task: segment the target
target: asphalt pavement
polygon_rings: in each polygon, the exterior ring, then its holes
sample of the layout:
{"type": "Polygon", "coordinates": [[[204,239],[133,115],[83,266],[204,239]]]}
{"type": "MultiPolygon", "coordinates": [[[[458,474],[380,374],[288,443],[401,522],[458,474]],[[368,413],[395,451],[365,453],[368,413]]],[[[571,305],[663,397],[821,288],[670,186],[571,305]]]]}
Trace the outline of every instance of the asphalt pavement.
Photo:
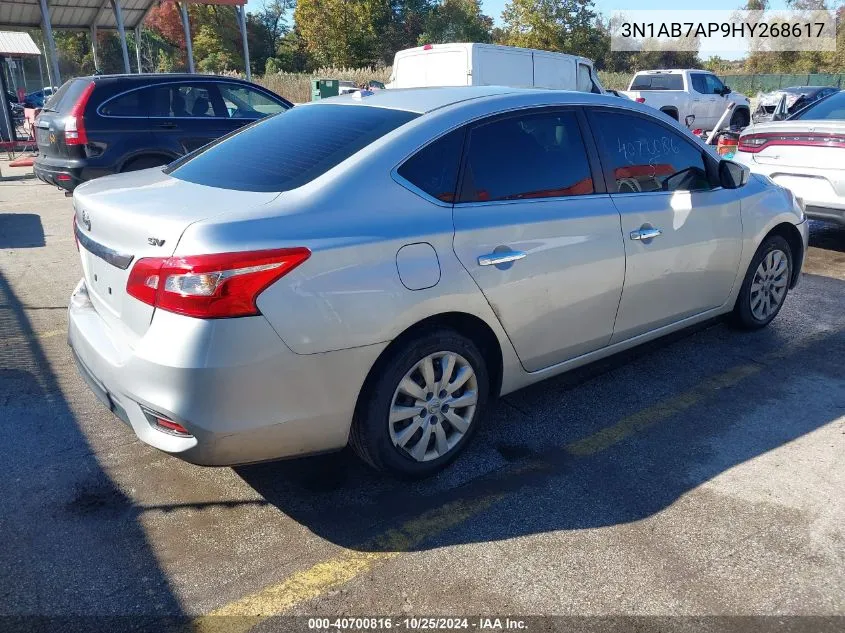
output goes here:
{"type": "Polygon", "coordinates": [[[78,375],[66,343],[66,302],[81,274],[71,230],[71,201],[49,186],[23,179],[0,182],[0,443],[4,475],[0,480],[0,612],[8,628],[34,626],[35,617],[78,618],[77,623],[111,622],[112,630],[130,629],[165,615],[198,631],[259,631],[271,628],[279,615],[330,616],[578,616],[585,627],[599,616],[639,616],[636,630],[659,630],[657,616],[780,616],[761,621],[770,626],[783,621],[845,627],[845,228],[813,223],[805,275],[770,328],[745,334],[716,321],[625,355],[519,391],[497,402],[468,452],[443,474],[421,483],[398,482],[367,470],[349,452],[231,469],[194,467],[143,444],[96,400],[78,375]]]}

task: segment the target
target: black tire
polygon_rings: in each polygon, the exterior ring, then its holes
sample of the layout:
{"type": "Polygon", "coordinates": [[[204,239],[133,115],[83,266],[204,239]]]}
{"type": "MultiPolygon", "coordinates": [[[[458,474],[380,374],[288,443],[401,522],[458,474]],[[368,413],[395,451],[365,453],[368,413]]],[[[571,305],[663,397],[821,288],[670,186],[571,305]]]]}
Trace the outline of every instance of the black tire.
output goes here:
{"type": "Polygon", "coordinates": [[[759,329],[766,326],[776,317],[786,300],[793,271],[793,256],[788,243],[782,236],[774,235],[765,239],[755,254],[750,263],[738,295],[731,319],[735,325],[743,329],[752,330],[759,329]],[[752,306],[752,296],[751,288],[760,265],[773,251],[780,251],[786,255],[786,270],[783,274],[786,280],[783,297],[772,312],[761,318],[755,316],[752,306]]]}
{"type": "Polygon", "coordinates": [[[676,121],[679,121],[679,114],[677,110],[673,109],[665,109],[660,111],[662,112],[671,118],[676,121]]]}
{"type": "Polygon", "coordinates": [[[164,166],[169,162],[167,158],[160,156],[142,156],[129,161],[121,168],[121,173],[136,171],[154,167],[164,166]]]}
{"type": "MultiPolygon", "coordinates": [[[[399,344],[376,368],[360,397],[351,429],[350,445],[359,457],[374,468],[402,478],[414,479],[428,477],[442,470],[460,454],[476,432],[484,415],[489,393],[489,372],[482,353],[472,340],[450,329],[433,329],[421,333],[399,344]],[[395,445],[392,439],[389,415],[400,382],[423,358],[439,352],[450,352],[463,358],[473,370],[477,400],[468,428],[449,451],[427,461],[417,461],[405,450],[395,445]]],[[[440,422],[444,429],[452,433],[457,431],[447,422],[440,422]]],[[[427,424],[425,413],[420,424],[427,424]]],[[[460,395],[465,387],[454,392],[460,395]]],[[[422,428],[419,437],[418,443],[422,441],[422,428]]],[[[415,416],[408,422],[418,422],[415,416]]],[[[432,431],[432,446],[436,439],[432,431]]],[[[435,363],[435,373],[439,369],[435,363]]]]}
{"type": "Polygon", "coordinates": [[[750,121],[750,116],[747,110],[742,109],[734,112],[731,118],[729,125],[731,127],[745,127],[749,125],[750,121]]]}

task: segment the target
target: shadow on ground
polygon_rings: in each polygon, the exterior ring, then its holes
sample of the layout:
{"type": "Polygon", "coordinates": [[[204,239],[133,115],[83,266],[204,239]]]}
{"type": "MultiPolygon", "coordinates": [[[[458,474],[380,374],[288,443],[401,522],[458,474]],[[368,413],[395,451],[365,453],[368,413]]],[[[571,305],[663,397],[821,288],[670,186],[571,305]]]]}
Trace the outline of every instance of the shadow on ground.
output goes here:
{"type": "Polygon", "coordinates": [[[643,519],[666,508],[687,492],[735,466],[777,448],[827,424],[844,413],[845,391],[840,362],[845,352],[845,324],[839,300],[808,306],[801,297],[845,296],[845,282],[805,275],[800,289],[794,293],[775,324],[761,331],[741,334],[719,323],[628,356],[529,387],[497,401],[468,451],[449,470],[430,480],[411,483],[392,480],[368,470],[349,452],[291,461],[236,468],[236,472],[271,504],[331,542],[358,550],[389,549],[378,536],[409,518],[454,501],[469,501],[506,494],[514,507],[512,521],[494,524],[471,520],[469,527],[414,545],[410,549],[511,538],[542,532],[609,526],[643,519]],[[572,443],[618,425],[637,430],[591,455],[573,455],[572,443]],[[737,371],[744,376],[727,385],[713,384],[711,379],[737,371]]]}
{"type": "Polygon", "coordinates": [[[45,237],[39,215],[26,213],[19,214],[15,213],[0,213],[0,248],[32,248],[45,246],[45,237]]]}
{"type": "MultiPolygon", "coordinates": [[[[0,566],[4,580],[0,585],[0,631],[69,631],[162,630],[160,616],[179,617],[182,611],[156,561],[138,521],[139,516],[125,492],[116,487],[98,463],[62,393],[26,313],[5,277],[0,273],[0,444],[3,448],[3,476],[0,480],[4,511],[0,518],[3,545],[0,549],[0,566]]],[[[36,242],[44,236],[31,219],[38,217],[27,215],[18,220],[19,231],[10,235],[0,228],[6,248],[16,239],[16,247],[36,242]]]]}

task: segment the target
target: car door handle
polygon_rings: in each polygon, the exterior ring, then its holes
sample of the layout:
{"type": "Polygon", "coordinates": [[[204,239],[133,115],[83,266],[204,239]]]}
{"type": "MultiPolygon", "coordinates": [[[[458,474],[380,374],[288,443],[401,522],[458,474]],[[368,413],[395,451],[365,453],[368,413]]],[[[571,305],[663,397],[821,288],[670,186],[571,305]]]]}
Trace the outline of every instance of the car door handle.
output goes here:
{"type": "Polygon", "coordinates": [[[641,240],[649,240],[662,235],[662,230],[657,228],[641,228],[641,229],[630,232],[630,239],[638,241],[641,240]]]}
{"type": "Polygon", "coordinates": [[[700,102],[700,99],[693,99],[692,101],[698,103],[696,102],[700,102]]]}
{"type": "Polygon", "coordinates": [[[520,260],[526,257],[527,253],[520,251],[511,251],[507,252],[498,252],[480,256],[478,258],[478,264],[481,266],[487,266],[508,263],[520,260]]]}

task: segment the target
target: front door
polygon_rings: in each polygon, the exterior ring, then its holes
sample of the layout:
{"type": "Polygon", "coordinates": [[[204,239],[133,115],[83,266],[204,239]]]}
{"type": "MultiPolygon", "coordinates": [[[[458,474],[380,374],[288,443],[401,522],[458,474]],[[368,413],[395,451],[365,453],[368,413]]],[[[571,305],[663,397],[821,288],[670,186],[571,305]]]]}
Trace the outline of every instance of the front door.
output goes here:
{"type": "Polygon", "coordinates": [[[740,205],[736,192],[723,189],[713,184],[702,149],[676,131],[651,117],[628,112],[604,110],[590,112],[590,120],[612,191],[611,197],[621,216],[622,235],[626,252],[626,277],[613,337],[615,343],[724,305],[736,280],[742,247],[740,205]]]}
{"type": "Polygon", "coordinates": [[[609,198],[588,160],[583,134],[585,122],[576,110],[547,108],[491,119],[473,126],[468,132],[463,172],[454,209],[455,253],[483,292],[510,339],[526,371],[535,371],[608,345],[622,289],[625,265],[619,215],[609,198]]]}
{"type": "Polygon", "coordinates": [[[232,127],[224,104],[214,83],[207,81],[202,81],[159,84],[144,90],[150,98],[150,120],[160,145],[178,154],[186,154],[199,148],[231,131],[232,127]]]}

